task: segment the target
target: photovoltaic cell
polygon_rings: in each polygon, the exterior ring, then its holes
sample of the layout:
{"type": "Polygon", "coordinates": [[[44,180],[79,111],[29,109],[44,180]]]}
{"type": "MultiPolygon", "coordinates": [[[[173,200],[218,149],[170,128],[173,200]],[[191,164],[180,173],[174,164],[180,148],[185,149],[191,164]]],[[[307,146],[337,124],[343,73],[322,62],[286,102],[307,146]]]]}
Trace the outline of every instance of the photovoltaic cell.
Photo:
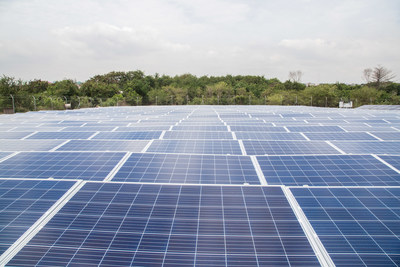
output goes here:
{"type": "Polygon", "coordinates": [[[41,178],[46,179],[50,177],[60,179],[74,179],[95,180],[99,181],[104,179],[114,167],[123,157],[125,153],[103,152],[23,152],[0,163],[0,177],[7,178],[41,178]]]}
{"type": "Polygon", "coordinates": [[[370,133],[386,141],[400,141],[400,132],[372,132],[370,133]]]}
{"type": "Polygon", "coordinates": [[[396,172],[372,156],[368,155],[317,155],[315,156],[261,156],[257,157],[259,164],[268,184],[277,185],[291,185],[300,186],[304,185],[317,186],[400,186],[400,174],[396,172]]]}
{"type": "Polygon", "coordinates": [[[344,130],[337,126],[290,126],[286,127],[288,128],[290,132],[344,132],[344,130]]]}
{"type": "Polygon", "coordinates": [[[174,126],[172,130],[177,131],[227,131],[227,127],[225,126],[221,126],[205,125],[201,125],[199,126],[174,126]]]}
{"type": "Polygon", "coordinates": [[[244,140],[243,143],[248,155],[279,155],[302,154],[338,154],[338,151],[329,145],[325,142],[315,141],[274,141],[244,140]]]}
{"type": "Polygon", "coordinates": [[[280,140],[278,141],[285,140],[306,140],[300,133],[276,132],[235,132],[237,139],[248,140],[252,139],[257,140],[273,140],[275,141],[280,140]]]}
{"type": "Polygon", "coordinates": [[[283,127],[265,126],[251,126],[245,125],[247,126],[231,126],[231,130],[235,132],[247,131],[254,132],[259,132],[257,131],[266,132],[288,132],[283,127]]]}
{"type": "Polygon", "coordinates": [[[117,140],[119,141],[111,140],[71,140],[71,141],[58,148],[57,151],[76,151],[74,152],[81,151],[101,151],[105,152],[110,151],[120,151],[137,152],[141,152],[144,148],[149,142],[148,140],[117,140]]]}
{"type": "Polygon", "coordinates": [[[378,156],[386,162],[393,166],[394,167],[398,170],[400,170],[400,156],[388,155],[380,155],[382,156],[378,156]]]}
{"type": "Polygon", "coordinates": [[[147,152],[172,153],[181,153],[204,154],[224,154],[241,155],[242,153],[238,142],[234,140],[154,140],[153,142],[147,150],[147,152]]]}
{"type": "Polygon", "coordinates": [[[89,132],[106,131],[111,131],[116,127],[112,126],[92,126],[76,127],[72,126],[70,127],[66,127],[61,130],[63,132],[89,132]]]}
{"type": "Polygon", "coordinates": [[[245,183],[254,184],[260,184],[259,180],[250,157],[242,156],[195,155],[175,154],[132,154],[117,173],[112,180],[120,182],[141,182],[164,183],[178,183],[201,184],[241,184],[245,183]]]}
{"type": "Polygon", "coordinates": [[[22,151],[46,151],[50,150],[59,145],[63,143],[63,140],[5,140],[7,141],[0,142],[0,151],[13,151],[17,152],[22,151]]]}
{"type": "Polygon", "coordinates": [[[345,152],[351,154],[392,154],[396,155],[400,154],[400,142],[393,142],[385,141],[387,142],[377,141],[362,141],[356,142],[346,141],[344,142],[332,141],[333,144],[345,152]]]}
{"type": "Polygon", "coordinates": [[[17,255],[8,263],[13,266],[25,265],[121,265],[125,266],[152,265],[196,265],[229,266],[237,264],[249,266],[265,265],[269,263],[275,265],[293,265],[320,266],[318,261],[304,233],[280,187],[200,186],[159,185],[103,183],[87,183],[17,255]]]}
{"type": "Polygon", "coordinates": [[[38,132],[26,139],[86,139],[93,135],[96,132],[38,132]]]}
{"type": "Polygon", "coordinates": [[[339,140],[353,140],[357,141],[364,140],[371,140],[375,141],[378,140],[378,139],[364,132],[341,132],[321,133],[313,133],[309,132],[311,133],[303,133],[311,140],[324,140],[328,141],[339,140]]]}
{"type": "Polygon", "coordinates": [[[25,137],[32,133],[33,132],[0,132],[0,139],[20,139],[25,137]]]}
{"type": "Polygon", "coordinates": [[[73,184],[73,182],[65,181],[45,181],[0,179],[0,255],[2,254],[44,214],[56,201],[64,195],[73,184]]]}
{"type": "Polygon", "coordinates": [[[400,264],[400,232],[399,228],[400,216],[399,208],[400,188],[388,188],[291,188],[291,190],[333,261],[338,266],[396,266],[400,264]]]}
{"type": "Polygon", "coordinates": [[[226,131],[224,132],[217,132],[187,131],[167,131],[164,136],[163,139],[176,139],[181,140],[186,139],[186,140],[190,139],[194,139],[198,140],[203,139],[215,139],[213,140],[222,139],[233,139],[233,137],[231,133],[226,131]]]}
{"type": "Polygon", "coordinates": [[[95,139],[105,139],[105,140],[109,139],[130,140],[146,140],[157,139],[161,136],[161,131],[147,131],[143,132],[101,132],[92,138],[95,139]]]}

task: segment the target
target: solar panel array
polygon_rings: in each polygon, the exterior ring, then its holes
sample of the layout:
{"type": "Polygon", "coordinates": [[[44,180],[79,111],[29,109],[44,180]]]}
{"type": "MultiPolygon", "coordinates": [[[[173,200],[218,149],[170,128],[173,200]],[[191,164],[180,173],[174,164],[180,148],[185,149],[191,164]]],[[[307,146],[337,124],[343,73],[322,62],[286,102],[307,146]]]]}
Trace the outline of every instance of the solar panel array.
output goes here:
{"type": "Polygon", "coordinates": [[[351,110],[307,107],[263,106],[153,106],[149,107],[116,107],[60,111],[44,111],[0,116],[0,266],[82,266],[87,265],[116,266],[325,266],[400,266],[400,113],[397,109],[375,110],[371,107],[351,110]]]}

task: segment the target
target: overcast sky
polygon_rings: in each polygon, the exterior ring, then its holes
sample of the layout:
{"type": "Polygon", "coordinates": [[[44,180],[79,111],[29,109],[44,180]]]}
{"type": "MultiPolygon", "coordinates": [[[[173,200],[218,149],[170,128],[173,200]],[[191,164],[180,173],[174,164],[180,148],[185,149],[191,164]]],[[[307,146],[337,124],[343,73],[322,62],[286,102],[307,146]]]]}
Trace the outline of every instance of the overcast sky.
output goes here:
{"type": "Polygon", "coordinates": [[[95,75],[116,71],[142,70],[148,75],[158,74],[177,75],[187,73],[198,75],[262,75],[268,78],[276,77],[283,81],[287,80],[289,71],[300,70],[304,73],[302,82],[332,82],[361,83],[363,69],[381,64],[397,74],[396,80],[400,81],[400,0],[192,0],[97,0],[0,0],[0,74],[28,80],[41,79],[52,81],[68,78],[84,81],[95,75]]]}

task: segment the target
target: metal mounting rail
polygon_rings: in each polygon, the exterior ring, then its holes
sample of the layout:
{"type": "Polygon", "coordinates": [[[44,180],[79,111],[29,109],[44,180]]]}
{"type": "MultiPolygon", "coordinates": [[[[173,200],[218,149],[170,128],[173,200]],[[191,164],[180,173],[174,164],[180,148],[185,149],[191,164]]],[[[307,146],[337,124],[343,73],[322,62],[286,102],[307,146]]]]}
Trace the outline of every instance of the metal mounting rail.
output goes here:
{"type": "Polygon", "coordinates": [[[318,236],[315,232],[311,225],[297,201],[288,187],[282,185],[282,189],[292,208],[300,224],[318,259],[321,265],[325,267],[334,267],[335,265],[332,260],[330,256],[323,245],[318,236]]]}

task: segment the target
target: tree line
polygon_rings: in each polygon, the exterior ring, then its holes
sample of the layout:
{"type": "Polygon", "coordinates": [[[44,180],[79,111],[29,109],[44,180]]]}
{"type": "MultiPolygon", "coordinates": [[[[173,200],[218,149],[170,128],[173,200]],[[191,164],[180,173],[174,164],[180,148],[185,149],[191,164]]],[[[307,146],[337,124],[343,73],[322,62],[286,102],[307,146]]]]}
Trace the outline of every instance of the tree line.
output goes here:
{"type": "Polygon", "coordinates": [[[394,77],[390,71],[383,67],[379,66],[373,69],[366,69],[363,73],[366,83],[350,85],[344,83],[309,85],[301,83],[302,71],[289,72],[289,79],[283,82],[276,78],[267,79],[263,76],[242,75],[210,76],[204,76],[198,77],[191,74],[186,74],[173,76],[154,74],[156,75],[147,75],[141,70],[122,72],[113,71],[103,75],[97,75],[82,83],[78,83],[70,79],[52,82],[37,79],[29,81],[24,81],[3,75],[0,79],[0,108],[10,108],[13,104],[15,111],[24,111],[46,109],[63,109],[66,102],[74,108],[102,106],[133,105],[245,105],[308,105],[324,107],[337,107],[339,101],[353,101],[353,106],[359,106],[367,104],[400,104],[400,84],[391,81],[394,77]],[[378,73],[380,67],[385,73],[378,73]]]}

